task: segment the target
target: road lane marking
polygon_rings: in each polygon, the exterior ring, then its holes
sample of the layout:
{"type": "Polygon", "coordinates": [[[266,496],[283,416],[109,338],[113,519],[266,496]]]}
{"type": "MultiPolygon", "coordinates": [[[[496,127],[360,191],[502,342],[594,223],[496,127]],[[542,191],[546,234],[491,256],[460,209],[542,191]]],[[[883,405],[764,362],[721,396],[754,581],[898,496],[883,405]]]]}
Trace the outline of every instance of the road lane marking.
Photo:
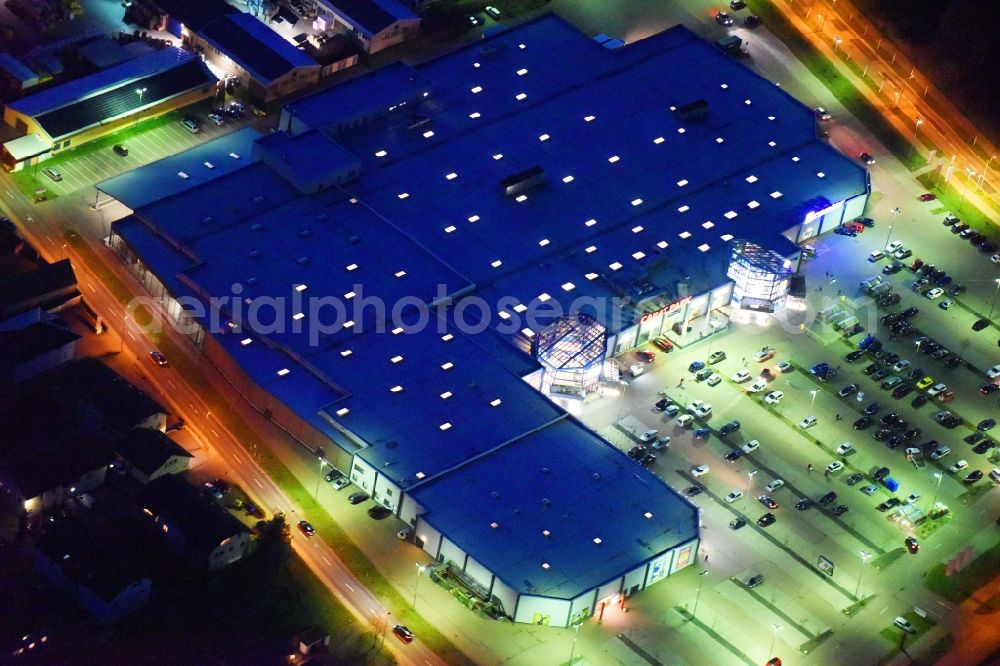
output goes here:
{"type": "Polygon", "coordinates": [[[322,557],[322,558],[325,563],[329,566],[333,566],[332,562],[325,556],[322,557]]]}
{"type": "Polygon", "coordinates": [[[888,606],[885,606],[880,612],[879,610],[879,614],[881,614],[885,612],[888,608],[888,606]]]}
{"type": "Polygon", "coordinates": [[[176,390],[177,388],[175,384],[170,380],[168,378],[167,382],[170,387],[176,390]]]}
{"type": "Polygon", "coordinates": [[[220,438],[220,436],[218,432],[213,429],[210,429],[210,431],[216,438],[220,438]]]}
{"type": "Polygon", "coordinates": [[[352,592],[356,591],[355,590],[350,584],[345,582],[345,586],[352,592]]]}
{"type": "Polygon", "coordinates": [[[261,489],[264,489],[264,484],[259,480],[260,479],[255,477],[253,480],[261,489]]]}

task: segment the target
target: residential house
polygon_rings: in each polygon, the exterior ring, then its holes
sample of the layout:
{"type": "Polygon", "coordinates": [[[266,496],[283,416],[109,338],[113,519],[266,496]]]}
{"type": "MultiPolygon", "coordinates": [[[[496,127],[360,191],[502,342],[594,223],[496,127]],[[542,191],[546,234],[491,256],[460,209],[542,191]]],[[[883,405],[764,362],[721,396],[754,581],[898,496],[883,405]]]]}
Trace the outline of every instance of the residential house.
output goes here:
{"type": "Polygon", "coordinates": [[[75,353],[76,342],[80,336],[62,327],[49,323],[40,321],[12,330],[0,330],[0,386],[18,384],[72,359],[75,353]]]}
{"type": "Polygon", "coordinates": [[[195,565],[213,570],[222,568],[245,557],[249,552],[250,532],[247,527],[212,499],[201,492],[182,477],[168,474],[148,483],[140,493],[139,502],[145,514],[153,520],[173,549],[195,565]]]}
{"type": "Polygon", "coordinates": [[[148,428],[136,428],[127,434],[116,446],[116,451],[131,475],[144,485],[166,474],[179,474],[188,471],[192,455],[167,435],[159,430],[148,428]]]}
{"type": "Polygon", "coordinates": [[[35,553],[35,570],[43,577],[54,584],[69,590],[80,605],[102,623],[110,624],[122,617],[147,606],[152,589],[152,582],[147,564],[123,544],[131,542],[127,534],[122,534],[120,529],[110,528],[94,531],[75,517],[47,532],[37,543],[35,553]]]}

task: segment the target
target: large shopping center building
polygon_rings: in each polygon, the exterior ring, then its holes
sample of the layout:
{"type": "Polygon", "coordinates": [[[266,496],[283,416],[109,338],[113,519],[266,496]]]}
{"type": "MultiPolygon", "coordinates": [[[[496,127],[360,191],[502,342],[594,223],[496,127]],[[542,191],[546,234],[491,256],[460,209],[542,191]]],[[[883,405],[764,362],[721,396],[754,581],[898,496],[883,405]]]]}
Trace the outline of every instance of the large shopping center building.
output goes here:
{"type": "Polygon", "coordinates": [[[696,507],[575,419],[565,402],[585,401],[607,381],[616,382],[613,357],[663,333],[683,344],[741,311],[767,313],[783,306],[791,263],[801,242],[863,212],[870,188],[867,173],[817,138],[812,111],[681,26],[616,50],[606,49],[549,15],[413,68],[399,63],[289,104],[268,136],[244,130],[99,185],[135,212],[113,224],[109,244],[245,398],[412,527],[417,545],[453,570],[484,602],[517,621],[566,626],[691,564],[699,539],[696,507]]]}

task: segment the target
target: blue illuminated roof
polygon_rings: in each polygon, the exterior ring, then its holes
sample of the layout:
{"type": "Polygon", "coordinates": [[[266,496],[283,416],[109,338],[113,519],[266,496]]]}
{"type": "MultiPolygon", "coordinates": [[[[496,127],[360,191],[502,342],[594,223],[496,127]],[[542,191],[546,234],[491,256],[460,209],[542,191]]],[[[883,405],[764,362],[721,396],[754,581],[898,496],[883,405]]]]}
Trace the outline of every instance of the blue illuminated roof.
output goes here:
{"type": "Polygon", "coordinates": [[[424,519],[512,588],[525,593],[568,599],[610,580],[669,549],[694,539],[698,534],[696,509],[644,468],[625,457],[614,447],[568,418],[540,430],[413,492],[423,506],[434,507],[424,519]]]}
{"type": "Polygon", "coordinates": [[[424,518],[519,591],[570,597],[695,536],[694,510],[659,481],[557,409],[521,378],[537,367],[525,342],[561,312],[522,323],[517,316],[530,304],[563,305],[584,296],[592,302],[578,307],[614,334],[634,322],[640,299],[670,300],[723,284],[734,241],[743,238],[787,256],[796,248],[784,235],[811,211],[868,192],[867,172],[817,139],[812,111],[681,26],[610,52],[553,16],[546,16],[419,66],[396,65],[294,102],[283,111],[280,126],[290,132],[263,140],[268,159],[145,206],[121,228],[152,271],[186,295],[235,297],[218,340],[255,382],[350,451],[341,430],[368,444],[356,454],[421,501],[424,518]],[[271,316],[281,325],[264,332],[247,324],[246,310],[272,296],[285,296],[289,305],[271,316]],[[360,172],[314,194],[302,194],[307,173],[331,171],[330,150],[337,165],[360,172]],[[295,295],[336,297],[346,310],[337,323],[333,306],[317,314],[326,331],[294,301],[295,295]],[[407,297],[404,324],[426,315],[430,324],[416,331],[395,331],[388,310],[407,297]],[[511,195],[500,182],[533,169],[545,175],[511,195]],[[556,511],[541,509],[540,491],[560,515],[552,538],[536,539],[556,511]],[[706,116],[685,119],[672,110],[704,99],[706,116]],[[609,486],[595,493],[585,483],[595,471],[609,486]],[[483,308],[458,308],[467,295],[482,298],[483,308]],[[376,296],[388,309],[352,307],[376,296]],[[600,535],[603,549],[585,546],[600,535]]]}

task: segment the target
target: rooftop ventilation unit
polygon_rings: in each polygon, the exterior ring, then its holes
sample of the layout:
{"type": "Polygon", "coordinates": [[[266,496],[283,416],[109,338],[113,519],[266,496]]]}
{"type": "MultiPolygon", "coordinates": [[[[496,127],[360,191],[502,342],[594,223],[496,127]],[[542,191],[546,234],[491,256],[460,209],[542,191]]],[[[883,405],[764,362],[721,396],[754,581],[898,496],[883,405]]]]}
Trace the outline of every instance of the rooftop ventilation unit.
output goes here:
{"type": "Polygon", "coordinates": [[[249,252],[249,257],[252,258],[256,258],[260,257],[261,253],[260,250],[255,249],[249,252]]]}
{"type": "Polygon", "coordinates": [[[214,218],[211,216],[207,216],[203,218],[202,217],[201,223],[204,224],[209,224],[213,222],[214,218]]]}
{"type": "Polygon", "coordinates": [[[255,232],[262,230],[263,226],[259,223],[255,223],[250,226],[251,230],[255,232]]]}
{"type": "Polygon", "coordinates": [[[312,231],[308,229],[302,229],[298,234],[300,237],[305,238],[312,236],[312,231]]]}
{"type": "Polygon", "coordinates": [[[253,286],[257,284],[259,280],[255,277],[251,277],[246,280],[246,284],[249,286],[253,286]]]}
{"type": "Polygon", "coordinates": [[[324,222],[328,219],[328,215],[325,213],[320,213],[315,218],[317,222],[324,222]]]}
{"type": "Polygon", "coordinates": [[[352,235],[348,237],[348,242],[351,244],[357,244],[362,239],[357,235],[352,235]]]}
{"type": "Polygon", "coordinates": [[[261,195],[254,197],[253,201],[254,203],[259,205],[264,203],[265,201],[265,197],[261,195]]]}
{"type": "Polygon", "coordinates": [[[492,491],[491,493],[491,497],[495,499],[500,499],[500,495],[499,492],[495,491],[492,491]]]}
{"type": "Polygon", "coordinates": [[[543,168],[537,165],[524,171],[508,176],[500,181],[500,185],[504,192],[505,196],[515,196],[537,187],[543,183],[545,179],[545,172],[543,168]]]}
{"type": "Polygon", "coordinates": [[[551,504],[551,501],[547,498],[542,498],[541,503],[544,508],[548,508],[551,504]]]}
{"type": "Polygon", "coordinates": [[[708,111],[708,102],[704,99],[700,99],[695,101],[678,107],[674,112],[678,119],[683,120],[692,120],[701,119],[707,117],[708,111]]]}
{"type": "Polygon", "coordinates": [[[305,265],[309,263],[309,258],[304,256],[297,259],[297,263],[300,265],[305,265]]]}

